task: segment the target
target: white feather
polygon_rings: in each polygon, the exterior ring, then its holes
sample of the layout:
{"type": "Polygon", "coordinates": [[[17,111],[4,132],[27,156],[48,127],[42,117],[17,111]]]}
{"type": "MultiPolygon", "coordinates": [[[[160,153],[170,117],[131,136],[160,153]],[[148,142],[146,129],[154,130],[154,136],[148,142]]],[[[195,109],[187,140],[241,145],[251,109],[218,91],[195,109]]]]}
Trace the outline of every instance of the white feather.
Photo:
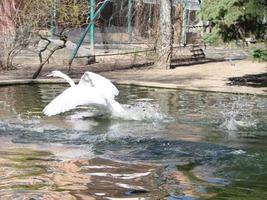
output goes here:
{"type": "Polygon", "coordinates": [[[91,72],[85,72],[80,81],[78,85],[90,85],[93,87],[98,88],[101,93],[106,97],[111,98],[113,98],[119,94],[119,92],[115,85],[108,79],[98,74],[91,72]]]}
{"type": "Polygon", "coordinates": [[[43,109],[44,114],[50,116],[65,112],[75,108],[80,105],[98,105],[106,107],[107,105],[105,98],[94,88],[90,87],[82,86],[74,86],[67,89],[46,106],[44,110],[43,109]]]}
{"type": "Polygon", "coordinates": [[[124,109],[122,107],[118,102],[113,99],[106,99],[107,104],[110,110],[114,116],[118,117],[122,117],[125,113],[124,109]]]}

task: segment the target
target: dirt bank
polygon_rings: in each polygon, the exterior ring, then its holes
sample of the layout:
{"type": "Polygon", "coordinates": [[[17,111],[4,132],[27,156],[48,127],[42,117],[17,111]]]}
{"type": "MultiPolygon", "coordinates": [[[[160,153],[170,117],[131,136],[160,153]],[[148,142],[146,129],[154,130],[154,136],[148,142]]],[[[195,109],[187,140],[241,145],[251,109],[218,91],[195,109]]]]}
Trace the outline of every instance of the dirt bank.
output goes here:
{"type": "MultiPolygon", "coordinates": [[[[228,85],[230,77],[241,77],[250,74],[261,74],[267,72],[267,63],[260,63],[247,60],[241,60],[243,61],[225,62],[214,62],[183,67],[178,67],[174,69],[168,70],[153,69],[152,67],[142,67],[128,68],[129,63],[125,63],[125,65],[111,66],[107,62],[101,63],[100,62],[93,65],[74,67],[69,75],[73,78],[79,78],[84,71],[94,71],[103,75],[120,84],[131,84],[135,85],[159,87],[196,90],[241,93],[256,94],[267,95],[267,87],[263,87],[257,88],[244,86],[228,85]]],[[[4,71],[0,72],[0,81],[16,79],[30,79],[37,66],[24,65],[13,71],[4,71]]],[[[44,68],[43,72],[41,73],[40,78],[44,78],[47,73],[52,70],[60,70],[67,73],[67,66],[50,66],[44,68]]]]}

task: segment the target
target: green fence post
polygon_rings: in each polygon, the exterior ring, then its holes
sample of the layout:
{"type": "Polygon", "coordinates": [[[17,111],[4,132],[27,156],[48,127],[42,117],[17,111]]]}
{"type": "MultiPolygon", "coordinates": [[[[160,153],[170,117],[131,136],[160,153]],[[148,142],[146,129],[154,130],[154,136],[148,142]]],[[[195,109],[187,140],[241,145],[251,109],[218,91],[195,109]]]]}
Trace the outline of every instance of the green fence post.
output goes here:
{"type": "Polygon", "coordinates": [[[186,40],[187,24],[187,8],[188,2],[187,0],[183,0],[183,24],[182,31],[182,35],[181,40],[182,38],[182,44],[186,45],[187,41],[186,40]]]}
{"type": "Polygon", "coordinates": [[[78,42],[77,43],[77,44],[72,54],[72,56],[70,60],[69,61],[69,70],[70,68],[72,63],[78,52],[78,51],[82,44],[87,34],[91,29],[92,24],[93,25],[92,21],[94,21],[97,16],[99,16],[100,13],[110,0],[105,0],[100,7],[95,13],[94,15],[90,20],[90,22],[82,34],[82,35],[78,42]]]}
{"type": "Polygon", "coordinates": [[[132,10],[133,4],[132,0],[128,0],[128,42],[131,42],[132,40],[132,22],[131,24],[132,20],[132,10]]]}
{"type": "Polygon", "coordinates": [[[94,54],[95,37],[95,18],[94,20],[95,16],[95,0],[90,0],[90,19],[91,23],[90,32],[90,46],[93,53],[94,54]]]}
{"type": "Polygon", "coordinates": [[[57,30],[56,17],[56,12],[57,14],[56,8],[57,10],[57,6],[56,3],[57,5],[57,0],[53,0],[52,2],[51,15],[51,32],[52,36],[56,34],[57,30]]]}

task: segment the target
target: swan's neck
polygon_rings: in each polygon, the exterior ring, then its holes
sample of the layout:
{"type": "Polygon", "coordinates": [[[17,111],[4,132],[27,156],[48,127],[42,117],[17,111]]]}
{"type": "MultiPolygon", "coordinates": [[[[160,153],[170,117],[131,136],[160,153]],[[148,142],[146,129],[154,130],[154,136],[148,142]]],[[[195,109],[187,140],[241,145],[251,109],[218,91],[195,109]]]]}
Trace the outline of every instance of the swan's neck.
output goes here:
{"type": "Polygon", "coordinates": [[[63,74],[58,75],[58,77],[62,78],[67,81],[70,85],[71,87],[75,86],[75,82],[68,76],[67,75],[62,73],[63,74]]]}

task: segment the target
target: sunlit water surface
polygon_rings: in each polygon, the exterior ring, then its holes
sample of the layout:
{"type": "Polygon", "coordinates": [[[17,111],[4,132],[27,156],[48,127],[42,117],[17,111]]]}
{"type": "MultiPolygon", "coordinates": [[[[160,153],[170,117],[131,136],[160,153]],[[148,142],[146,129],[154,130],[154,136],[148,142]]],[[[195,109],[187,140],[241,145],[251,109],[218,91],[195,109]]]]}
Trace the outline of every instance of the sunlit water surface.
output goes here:
{"type": "Polygon", "coordinates": [[[65,89],[68,85],[35,85],[31,86],[13,86],[0,88],[0,199],[117,199],[204,199],[265,199],[267,194],[267,98],[259,96],[183,91],[139,87],[119,86],[120,94],[117,100],[122,104],[127,114],[119,118],[112,117],[106,111],[84,106],[72,111],[53,117],[45,117],[41,111],[53,98],[65,89]]]}

